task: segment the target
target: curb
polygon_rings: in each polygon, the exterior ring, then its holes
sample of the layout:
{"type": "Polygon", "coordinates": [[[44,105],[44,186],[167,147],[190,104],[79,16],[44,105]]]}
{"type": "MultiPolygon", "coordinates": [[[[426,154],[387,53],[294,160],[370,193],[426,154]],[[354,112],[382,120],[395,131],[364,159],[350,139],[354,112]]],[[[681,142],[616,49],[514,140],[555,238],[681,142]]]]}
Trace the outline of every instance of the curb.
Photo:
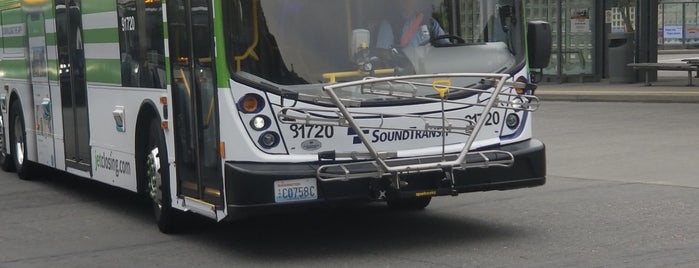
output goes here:
{"type": "Polygon", "coordinates": [[[636,92],[612,90],[606,91],[593,90],[595,91],[581,90],[537,90],[536,95],[541,101],[561,101],[584,102],[635,102],[658,103],[699,103],[699,92],[689,91],[634,91],[636,92]]]}

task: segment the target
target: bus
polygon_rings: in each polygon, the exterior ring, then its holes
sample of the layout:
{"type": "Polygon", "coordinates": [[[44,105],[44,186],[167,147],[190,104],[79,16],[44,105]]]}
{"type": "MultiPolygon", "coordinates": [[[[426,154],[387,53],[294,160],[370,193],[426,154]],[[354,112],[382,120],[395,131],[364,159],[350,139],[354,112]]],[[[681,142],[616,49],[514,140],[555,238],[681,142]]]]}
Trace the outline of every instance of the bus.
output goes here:
{"type": "Polygon", "coordinates": [[[551,29],[545,21],[526,21],[522,0],[414,0],[413,21],[407,28],[399,21],[409,18],[399,12],[409,1],[377,0],[0,0],[1,49],[0,57],[0,166],[26,180],[36,177],[36,169],[60,171],[149,196],[159,229],[166,233],[177,229],[179,212],[192,212],[220,222],[255,213],[341,202],[380,201],[395,209],[423,209],[437,196],[455,196],[462,193],[541,186],[546,182],[545,145],[532,135],[532,115],[539,107],[533,70],[547,66],[551,51],[551,29]]]}

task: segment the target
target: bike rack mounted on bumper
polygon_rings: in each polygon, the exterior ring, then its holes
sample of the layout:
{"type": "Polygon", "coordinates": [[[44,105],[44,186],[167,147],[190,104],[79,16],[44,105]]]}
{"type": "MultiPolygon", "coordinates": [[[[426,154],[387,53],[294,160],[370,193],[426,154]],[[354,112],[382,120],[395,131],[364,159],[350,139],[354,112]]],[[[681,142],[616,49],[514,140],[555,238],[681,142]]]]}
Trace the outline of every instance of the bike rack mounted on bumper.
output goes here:
{"type": "Polygon", "coordinates": [[[484,116],[474,118],[446,116],[445,105],[466,105],[483,107],[482,114],[488,114],[493,107],[510,109],[518,111],[536,111],[539,106],[539,100],[535,95],[517,93],[513,88],[526,88],[526,83],[508,81],[511,76],[504,74],[466,73],[413,75],[396,77],[368,78],[357,81],[327,85],[322,89],[328,96],[323,99],[337,109],[314,109],[290,107],[283,107],[277,115],[280,122],[287,123],[349,127],[355,132],[368,153],[348,152],[331,152],[329,158],[347,158],[353,160],[346,163],[337,163],[322,165],[317,168],[317,178],[322,181],[349,180],[363,178],[392,178],[391,185],[398,191],[403,183],[400,178],[401,174],[440,171],[444,172],[444,178],[454,186],[453,170],[496,166],[511,167],[514,162],[514,156],[509,152],[497,150],[487,150],[471,151],[472,146],[485,122],[484,116]],[[441,154],[406,158],[397,158],[398,153],[394,151],[378,151],[363,130],[372,129],[405,130],[412,131],[416,128],[387,127],[383,124],[384,118],[406,117],[424,121],[424,131],[438,131],[442,133],[441,154]],[[348,107],[358,106],[362,101],[349,97],[341,98],[343,91],[360,92],[364,95],[376,95],[391,98],[441,103],[441,116],[428,116],[405,113],[384,113],[351,111],[348,107]],[[463,135],[466,139],[460,144],[446,144],[446,133],[463,135]],[[361,125],[356,117],[371,117],[380,118],[379,123],[372,125],[361,125]],[[474,101],[467,97],[450,98],[455,91],[470,96],[478,95],[477,100],[488,100],[483,102],[474,101]],[[470,86],[456,86],[453,81],[471,81],[470,86]],[[438,94],[424,95],[417,94],[431,88],[438,94]],[[334,116],[317,116],[324,113],[334,116]]]}

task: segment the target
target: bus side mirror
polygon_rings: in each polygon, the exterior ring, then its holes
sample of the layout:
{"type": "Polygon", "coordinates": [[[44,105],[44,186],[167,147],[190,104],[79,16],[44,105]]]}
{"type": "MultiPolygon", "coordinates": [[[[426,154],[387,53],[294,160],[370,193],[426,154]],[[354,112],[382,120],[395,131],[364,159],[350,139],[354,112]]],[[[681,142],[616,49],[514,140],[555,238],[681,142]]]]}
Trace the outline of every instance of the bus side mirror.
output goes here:
{"type": "Polygon", "coordinates": [[[552,32],[549,23],[544,21],[529,21],[527,29],[527,42],[529,66],[532,69],[537,68],[546,68],[549,63],[552,51],[552,32]]]}

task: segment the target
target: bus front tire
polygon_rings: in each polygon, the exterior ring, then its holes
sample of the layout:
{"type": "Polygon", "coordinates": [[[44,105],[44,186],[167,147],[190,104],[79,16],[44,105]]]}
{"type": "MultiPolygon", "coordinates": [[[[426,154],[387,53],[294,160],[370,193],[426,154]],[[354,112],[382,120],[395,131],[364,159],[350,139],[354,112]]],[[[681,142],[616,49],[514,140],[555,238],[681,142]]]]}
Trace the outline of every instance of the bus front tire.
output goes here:
{"type": "Polygon", "coordinates": [[[176,232],[175,212],[171,205],[169,178],[169,167],[167,159],[167,151],[164,134],[160,126],[160,121],[154,118],[150,121],[149,128],[148,143],[145,151],[146,171],[149,195],[151,199],[154,214],[157,225],[160,231],[167,234],[176,232]]]}
{"type": "Polygon", "coordinates": [[[18,101],[14,101],[11,105],[10,113],[11,117],[9,132],[10,140],[9,144],[11,153],[12,161],[19,178],[23,180],[31,180],[30,168],[26,158],[26,136],[25,123],[21,105],[18,101]]]}

